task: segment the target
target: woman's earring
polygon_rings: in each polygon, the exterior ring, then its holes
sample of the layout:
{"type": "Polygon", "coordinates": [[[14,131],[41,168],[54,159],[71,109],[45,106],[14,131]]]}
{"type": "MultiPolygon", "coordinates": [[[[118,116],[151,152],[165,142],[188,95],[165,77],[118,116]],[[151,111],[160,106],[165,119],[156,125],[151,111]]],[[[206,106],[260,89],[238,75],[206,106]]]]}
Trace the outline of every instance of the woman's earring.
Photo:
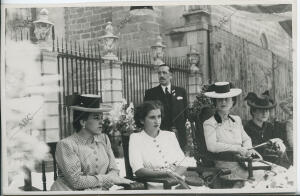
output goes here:
{"type": "Polygon", "coordinates": [[[85,129],[85,124],[83,124],[83,129],[85,129]]]}

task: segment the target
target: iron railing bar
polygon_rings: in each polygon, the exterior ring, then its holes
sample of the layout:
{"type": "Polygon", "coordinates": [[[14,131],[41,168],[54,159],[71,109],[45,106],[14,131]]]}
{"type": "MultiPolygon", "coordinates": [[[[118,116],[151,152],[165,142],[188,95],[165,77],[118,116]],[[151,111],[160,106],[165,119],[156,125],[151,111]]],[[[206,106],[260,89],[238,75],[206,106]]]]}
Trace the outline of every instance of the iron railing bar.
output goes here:
{"type": "MultiPolygon", "coordinates": [[[[63,88],[62,93],[63,91],[63,99],[62,97],[63,101],[63,130],[65,131],[65,135],[62,137],[67,137],[68,135],[68,130],[65,128],[67,127],[66,124],[66,107],[65,92],[65,72],[64,65],[65,67],[64,62],[64,57],[60,58],[62,59],[62,80],[63,88]]],[[[63,37],[62,40],[62,52],[64,52],[63,45],[63,37]]]]}

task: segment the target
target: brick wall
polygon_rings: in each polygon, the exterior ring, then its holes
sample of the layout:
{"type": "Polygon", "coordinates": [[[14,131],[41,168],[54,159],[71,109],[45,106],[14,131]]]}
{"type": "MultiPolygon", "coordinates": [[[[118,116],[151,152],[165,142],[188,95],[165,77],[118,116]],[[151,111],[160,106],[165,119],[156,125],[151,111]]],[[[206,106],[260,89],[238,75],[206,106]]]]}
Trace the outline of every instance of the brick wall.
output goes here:
{"type": "Polygon", "coordinates": [[[67,40],[75,41],[82,41],[86,43],[91,42],[97,42],[98,38],[104,34],[105,24],[112,20],[112,7],[105,7],[76,7],[64,8],[65,16],[65,36],[67,40]]]}
{"type": "Polygon", "coordinates": [[[114,7],[113,9],[112,22],[114,27],[116,27],[116,32],[119,37],[119,45],[121,48],[140,49],[149,49],[155,42],[156,38],[162,31],[162,13],[160,7],[155,7],[155,14],[151,15],[139,16],[130,15],[128,6],[124,7],[114,7]]]}
{"type": "Polygon", "coordinates": [[[104,35],[105,24],[111,20],[114,28],[115,35],[119,36],[119,46],[123,48],[140,49],[149,49],[151,45],[155,44],[155,39],[157,35],[161,33],[162,24],[161,11],[159,7],[155,9],[155,15],[138,16],[134,16],[130,15],[128,6],[121,7],[79,7],[65,8],[65,35],[68,40],[75,40],[87,43],[90,42],[97,42],[99,37],[104,35]]]}

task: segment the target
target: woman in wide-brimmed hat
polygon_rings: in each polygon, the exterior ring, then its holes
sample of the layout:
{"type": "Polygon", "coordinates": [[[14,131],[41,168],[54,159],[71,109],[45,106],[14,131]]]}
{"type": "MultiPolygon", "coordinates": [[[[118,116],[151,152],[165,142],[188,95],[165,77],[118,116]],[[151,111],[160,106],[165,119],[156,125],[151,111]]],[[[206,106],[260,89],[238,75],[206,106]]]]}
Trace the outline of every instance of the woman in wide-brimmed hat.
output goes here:
{"type": "MultiPolygon", "coordinates": [[[[236,104],[237,100],[237,96],[241,94],[242,90],[237,88],[233,88],[232,84],[228,82],[218,82],[213,84],[205,94],[208,97],[212,98],[216,111],[212,117],[205,121],[203,125],[206,144],[208,151],[215,153],[230,151],[238,152],[243,156],[247,156],[254,155],[261,156],[254,150],[247,150],[252,147],[252,143],[250,137],[246,133],[243,128],[240,116],[230,114],[232,107],[236,104]]],[[[231,169],[232,174],[221,177],[227,180],[240,181],[247,179],[248,175],[247,170],[243,168],[236,162],[215,161],[215,166],[221,168],[226,168],[231,169]]]]}
{"type": "Polygon", "coordinates": [[[133,182],[118,176],[119,171],[117,167],[108,136],[102,133],[103,113],[111,110],[111,107],[102,104],[102,100],[100,96],[94,95],[81,95],[75,94],[70,98],[71,108],[73,111],[73,126],[76,132],[70,136],[58,142],[56,149],[56,161],[58,165],[58,178],[51,187],[51,190],[56,191],[83,190],[89,189],[94,190],[106,190],[115,184],[127,184],[133,182]]]}
{"type": "Polygon", "coordinates": [[[247,103],[250,108],[250,112],[252,119],[248,121],[245,125],[245,130],[252,140],[253,145],[257,145],[270,140],[272,141],[272,145],[270,145],[258,148],[257,151],[262,155],[265,160],[272,162],[287,168],[289,167],[291,163],[288,159],[286,152],[285,153],[286,148],[283,142],[285,139],[285,133],[281,130],[275,128],[272,123],[268,122],[270,114],[270,110],[276,107],[276,102],[269,96],[269,91],[265,91],[260,97],[255,93],[249,92],[245,99],[247,103]]]}

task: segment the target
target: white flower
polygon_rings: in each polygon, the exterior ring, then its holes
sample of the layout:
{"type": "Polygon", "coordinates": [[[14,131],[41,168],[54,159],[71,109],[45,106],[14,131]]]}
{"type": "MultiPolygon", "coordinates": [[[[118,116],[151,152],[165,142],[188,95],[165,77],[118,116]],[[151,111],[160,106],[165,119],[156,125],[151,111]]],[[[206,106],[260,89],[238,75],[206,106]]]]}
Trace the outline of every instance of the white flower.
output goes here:
{"type": "Polygon", "coordinates": [[[191,128],[191,124],[189,120],[187,119],[186,123],[185,124],[186,128],[189,129],[191,128]]]}
{"type": "Polygon", "coordinates": [[[121,118],[119,117],[123,114],[121,112],[123,107],[123,103],[116,103],[113,105],[113,109],[110,112],[110,118],[111,122],[115,123],[121,118]]]}

